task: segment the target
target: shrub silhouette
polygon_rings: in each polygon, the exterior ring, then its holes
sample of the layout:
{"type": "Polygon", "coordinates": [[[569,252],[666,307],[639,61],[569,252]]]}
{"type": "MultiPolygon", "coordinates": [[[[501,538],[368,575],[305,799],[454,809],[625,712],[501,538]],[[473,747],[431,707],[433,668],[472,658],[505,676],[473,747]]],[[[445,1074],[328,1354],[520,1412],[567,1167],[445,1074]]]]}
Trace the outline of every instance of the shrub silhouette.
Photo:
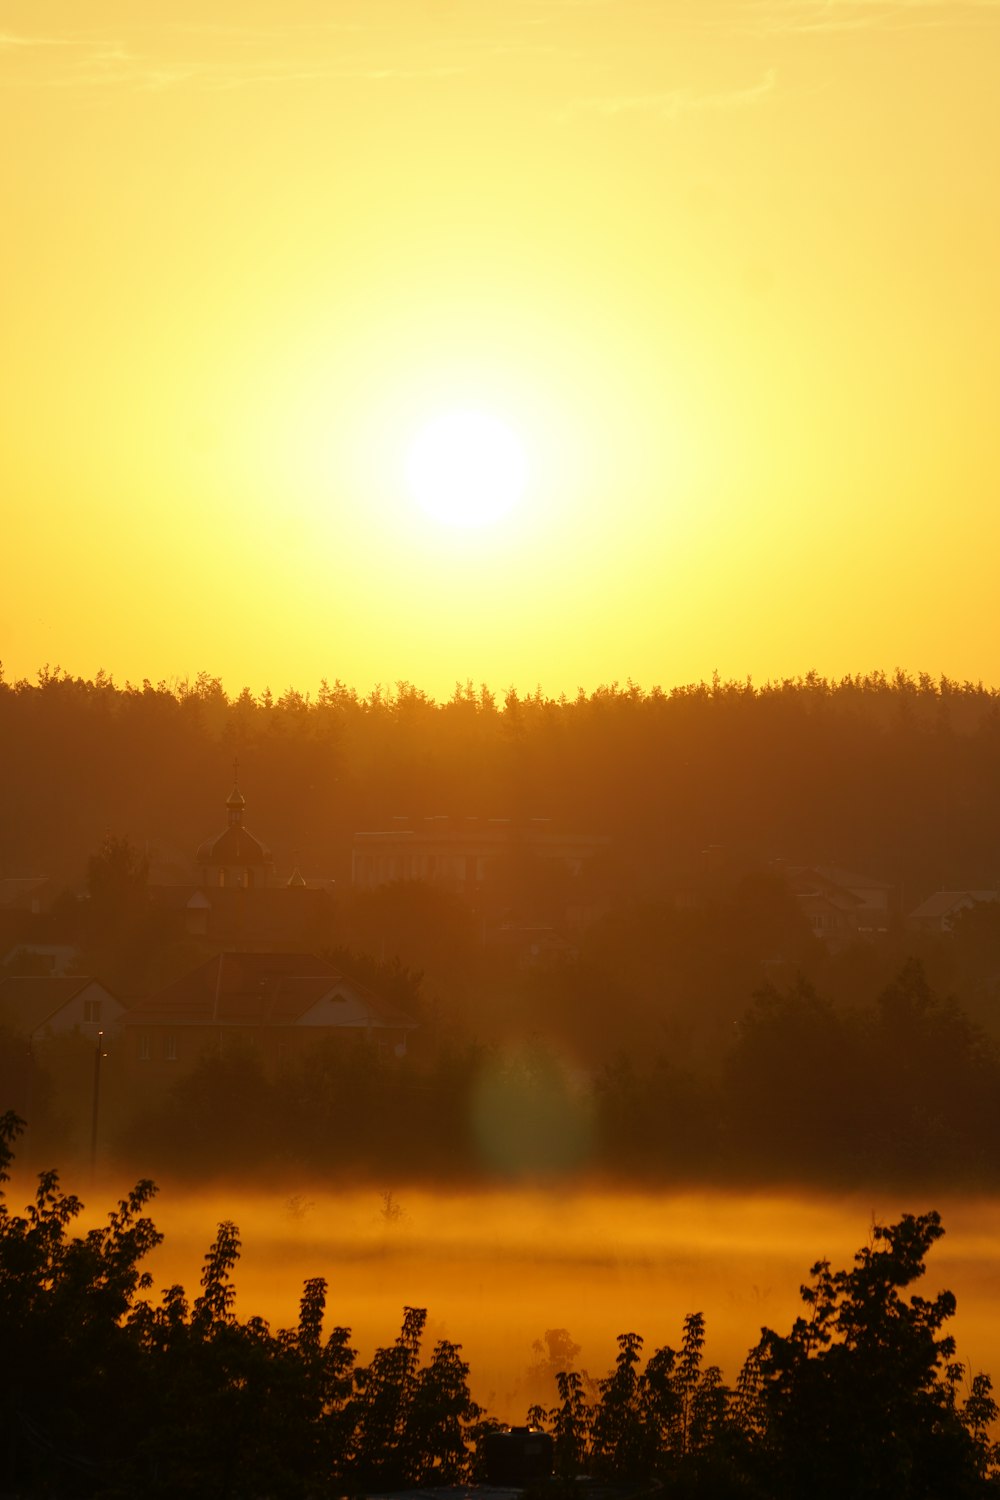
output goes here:
{"type": "MultiPolygon", "coordinates": [[[[185,1494],[258,1500],[329,1496],[469,1481],[476,1438],[495,1425],[472,1399],[460,1346],[443,1340],[420,1362],[426,1311],[407,1307],[399,1337],[359,1366],[348,1327],[335,1326],[324,1338],[326,1283],[319,1277],[305,1282],[297,1327],[273,1332],[261,1317],[238,1318],[232,1274],[241,1249],[236,1225],[223,1221],[205,1257],[199,1294],[190,1304],[182,1286],[169,1286],[154,1305],[142,1260],[162,1239],[145,1210],[156,1188],[142,1179],[108,1216],[106,1226],[75,1237],[69,1231],[82,1206],[51,1171],[40,1174],[34,1199],[19,1216],[0,1198],[0,1391],[0,1492],[10,1496],[163,1497],[185,1494]]],[[[530,1413],[554,1434],[557,1471],[566,1478],[588,1471],[609,1482],[662,1480],[674,1496],[890,1500],[975,1499],[997,1493],[997,1454],[989,1434],[998,1414],[987,1375],[967,1379],[945,1325],[956,1309],[950,1291],[928,1298],[909,1293],[942,1229],[937,1212],[876,1227],[848,1270],[818,1261],[801,1293],[807,1309],[785,1336],[765,1328],[732,1390],[703,1358],[705,1326],[700,1313],[687,1316],[679,1349],[657,1348],[642,1367],[643,1338],[621,1334],[615,1368],[592,1389],[577,1371],[557,1373],[558,1405],[530,1413]]],[[[21,1121],[11,1111],[0,1117],[0,1184],[6,1181],[21,1121]]]]}

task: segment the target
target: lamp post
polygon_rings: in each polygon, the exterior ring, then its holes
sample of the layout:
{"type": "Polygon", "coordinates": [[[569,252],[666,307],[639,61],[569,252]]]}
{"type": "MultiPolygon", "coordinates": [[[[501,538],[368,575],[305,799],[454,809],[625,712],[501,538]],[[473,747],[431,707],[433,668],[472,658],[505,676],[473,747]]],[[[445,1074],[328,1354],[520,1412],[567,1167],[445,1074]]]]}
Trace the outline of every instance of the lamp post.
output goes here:
{"type": "Polygon", "coordinates": [[[94,1061],[90,1155],[90,1166],[91,1182],[95,1177],[96,1171],[99,1107],[101,1062],[106,1055],[103,1051],[103,1030],[98,1030],[94,1061]]]}

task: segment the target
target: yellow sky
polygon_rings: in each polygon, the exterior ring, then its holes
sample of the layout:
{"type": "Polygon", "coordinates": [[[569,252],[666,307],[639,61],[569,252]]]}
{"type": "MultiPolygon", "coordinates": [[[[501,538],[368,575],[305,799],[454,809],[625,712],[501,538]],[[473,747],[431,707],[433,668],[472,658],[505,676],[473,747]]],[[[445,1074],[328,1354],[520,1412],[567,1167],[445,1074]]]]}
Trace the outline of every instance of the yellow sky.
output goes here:
{"type": "Polygon", "coordinates": [[[998,682],[997,561],[1000,533],[1000,0],[190,0],[0,0],[0,331],[0,456],[4,549],[0,652],[8,679],[56,662],[75,673],[172,680],[206,670],[232,687],[313,689],[325,675],[361,688],[404,679],[445,697],[459,678],[557,693],[630,677],[646,687],[701,678],[905,668],[998,682]],[[489,410],[519,433],[530,468],[526,493],[505,520],[477,529],[447,528],[418,509],[403,483],[407,444],[423,422],[455,407],[489,410]]]}

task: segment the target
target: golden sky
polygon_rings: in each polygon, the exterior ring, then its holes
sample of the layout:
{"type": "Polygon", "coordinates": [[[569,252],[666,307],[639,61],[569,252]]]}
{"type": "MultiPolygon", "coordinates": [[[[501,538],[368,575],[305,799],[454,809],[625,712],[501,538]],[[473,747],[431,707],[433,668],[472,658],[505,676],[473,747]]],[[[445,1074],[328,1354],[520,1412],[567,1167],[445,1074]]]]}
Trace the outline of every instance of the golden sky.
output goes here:
{"type": "Polygon", "coordinates": [[[314,689],[325,675],[364,689],[405,679],[445,697],[458,679],[561,693],[630,677],[646,688],[697,679],[904,668],[997,682],[1000,526],[1000,0],[31,0],[0,0],[0,331],[0,458],[4,550],[0,652],[8,679],[48,664],[135,681],[215,674],[230,688],[314,689]],[[527,477],[517,504],[489,526],[450,526],[422,511],[406,487],[407,448],[426,422],[454,410],[488,412],[518,437],[527,477]]]}

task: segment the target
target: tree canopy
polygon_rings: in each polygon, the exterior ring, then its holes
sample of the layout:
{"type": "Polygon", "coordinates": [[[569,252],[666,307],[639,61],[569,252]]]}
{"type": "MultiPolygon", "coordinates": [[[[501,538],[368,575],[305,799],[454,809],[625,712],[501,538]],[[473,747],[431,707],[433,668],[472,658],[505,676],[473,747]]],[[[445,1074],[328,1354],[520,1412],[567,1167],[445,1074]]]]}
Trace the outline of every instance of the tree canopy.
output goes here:
{"type": "MultiPolygon", "coordinates": [[[[326,1326],[326,1282],[319,1276],[304,1283],[297,1326],[274,1332],[260,1316],[237,1316],[233,1275],[241,1247],[236,1225],[222,1222],[205,1258],[197,1297],[172,1284],[154,1299],[152,1277],[141,1263],[162,1239],[147,1211],[155,1186],[142,1179],[108,1215],[105,1227],[71,1234],[82,1204],[47,1170],[23,1215],[0,1200],[0,1398],[6,1438],[0,1448],[0,1487],[11,1496],[127,1497],[202,1494],[251,1500],[328,1496],[469,1481],[482,1461],[483,1435],[497,1426],[473,1399],[460,1346],[440,1339],[426,1361],[421,1352],[427,1312],[407,1306],[398,1338],[361,1365],[345,1325],[326,1326]]],[[[678,1348],[659,1347],[644,1361],[641,1335],[622,1333],[615,1368],[594,1384],[570,1367],[556,1370],[558,1404],[526,1414],[551,1432],[557,1472],[569,1479],[585,1472],[615,1483],[662,1479],[679,1496],[881,1500],[975,1499],[997,1493],[997,1454],[990,1434],[998,1412],[986,1374],[968,1375],[945,1328],[956,1307],[947,1290],[927,1299],[911,1292],[942,1229],[938,1213],[928,1212],[875,1228],[850,1269],[836,1271],[820,1260],[802,1290],[805,1311],[785,1336],[766,1328],[733,1387],[703,1358],[707,1329],[700,1313],[687,1315],[678,1348]]],[[[0,1183],[6,1182],[21,1121],[10,1113],[0,1117],[0,1183]]],[[[562,1330],[549,1337],[550,1364],[579,1352],[562,1330]]]]}

